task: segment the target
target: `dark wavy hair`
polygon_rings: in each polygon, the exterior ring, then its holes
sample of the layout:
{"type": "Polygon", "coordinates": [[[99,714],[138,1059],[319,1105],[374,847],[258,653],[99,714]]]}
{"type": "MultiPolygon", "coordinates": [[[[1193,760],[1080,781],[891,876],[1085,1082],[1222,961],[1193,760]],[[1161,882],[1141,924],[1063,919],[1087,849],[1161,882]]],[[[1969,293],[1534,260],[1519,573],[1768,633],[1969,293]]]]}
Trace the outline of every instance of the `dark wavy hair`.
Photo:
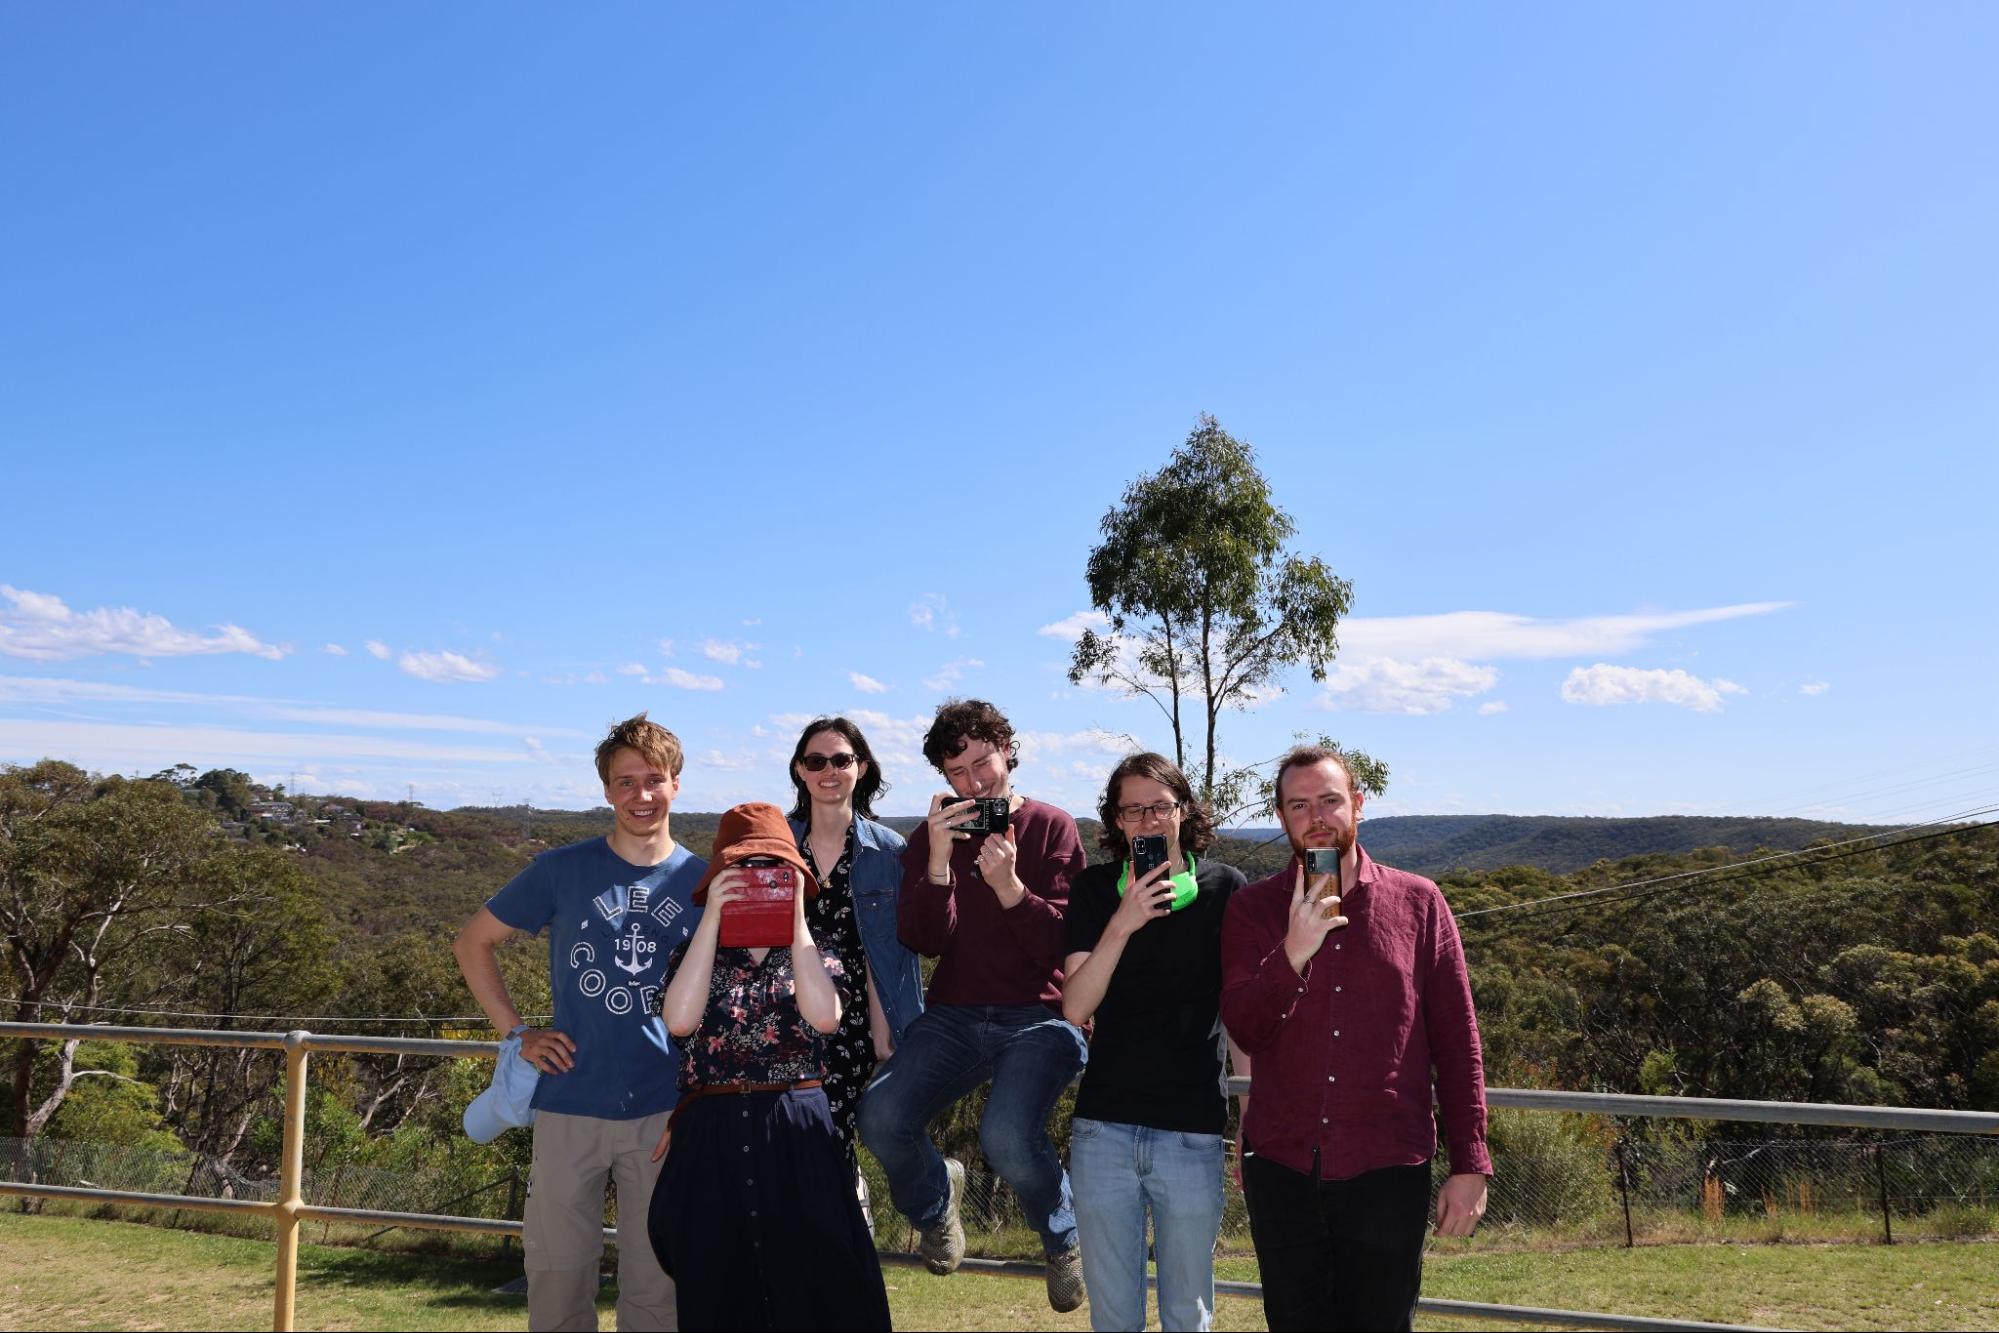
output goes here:
{"type": "Polygon", "coordinates": [[[1100,801],[1098,811],[1102,827],[1099,843],[1120,862],[1130,856],[1128,840],[1118,821],[1121,782],[1128,777],[1146,778],[1166,786],[1181,804],[1180,844],[1182,851],[1198,855],[1211,845],[1215,831],[1211,814],[1204,803],[1195,796],[1188,780],[1176,765],[1159,753],[1145,752],[1125,757],[1111,773],[1100,801]]]}
{"type": "Polygon", "coordinates": [[[923,755],[941,774],[948,760],[962,752],[974,740],[984,740],[1006,754],[1009,771],[1018,767],[1018,745],[1011,723],[992,703],[977,699],[949,699],[941,706],[923,740],[923,755]]]}
{"type": "Polygon", "coordinates": [[[873,801],[890,788],[860,728],[846,717],[821,716],[808,723],[799,736],[787,771],[795,788],[796,798],[789,818],[804,820],[809,818],[810,796],[808,788],[798,773],[799,764],[811,739],[822,732],[834,731],[848,741],[857,757],[866,763],[866,771],[859,776],[853,794],[854,810],[862,817],[873,818],[873,801]]]}

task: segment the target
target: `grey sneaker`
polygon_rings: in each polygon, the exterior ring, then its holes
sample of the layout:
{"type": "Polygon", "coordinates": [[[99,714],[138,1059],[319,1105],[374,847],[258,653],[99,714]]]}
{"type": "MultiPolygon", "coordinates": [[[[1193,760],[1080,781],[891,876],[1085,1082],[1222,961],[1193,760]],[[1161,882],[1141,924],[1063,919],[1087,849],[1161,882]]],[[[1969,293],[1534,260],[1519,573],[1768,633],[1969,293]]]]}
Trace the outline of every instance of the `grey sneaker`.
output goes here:
{"type": "Polygon", "coordinates": [[[949,1275],[958,1269],[965,1255],[965,1240],[960,1217],[960,1205],[964,1188],[965,1168],[958,1160],[947,1158],[945,1162],[948,1182],[948,1200],[946,1215],[934,1225],[921,1229],[918,1250],[930,1272],[939,1275],[949,1275]]]}
{"type": "Polygon", "coordinates": [[[1046,1259],[1046,1282],[1048,1298],[1051,1308],[1058,1313],[1066,1313],[1076,1310],[1083,1302],[1086,1294],[1081,1265],[1079,1248],[1073,1246],[1061,1254],[1046,1259]]]}

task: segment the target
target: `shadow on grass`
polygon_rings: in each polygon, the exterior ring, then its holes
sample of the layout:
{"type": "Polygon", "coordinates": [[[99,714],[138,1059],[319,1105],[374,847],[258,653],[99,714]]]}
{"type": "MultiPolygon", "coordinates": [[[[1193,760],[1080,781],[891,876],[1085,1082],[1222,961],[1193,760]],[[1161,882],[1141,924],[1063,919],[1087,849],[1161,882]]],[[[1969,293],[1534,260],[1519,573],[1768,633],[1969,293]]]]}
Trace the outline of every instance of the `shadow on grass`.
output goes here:
{"type": "Polygon", "coordinates": [[[401,1288],[417,1296],[423,1303],[438,1308],[503,1308],[520,1304],[522,1298],[494,1294],[492,1289],[522,1276],[518,1261],[337,1249],[314,1246],[301,1248],[299,1281],[302,1286],[337,1286],[377,1294],[385,1287],[401,1288]]]}

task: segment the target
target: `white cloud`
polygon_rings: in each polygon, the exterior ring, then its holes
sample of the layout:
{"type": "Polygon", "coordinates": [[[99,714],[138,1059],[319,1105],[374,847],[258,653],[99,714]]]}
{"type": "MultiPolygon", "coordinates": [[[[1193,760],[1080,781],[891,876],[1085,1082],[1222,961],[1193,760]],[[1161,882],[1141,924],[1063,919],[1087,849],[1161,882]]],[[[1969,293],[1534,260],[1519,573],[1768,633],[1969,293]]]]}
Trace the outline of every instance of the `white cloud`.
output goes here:
{"type": "Polygon", "coordinates": [[[1727,679],[1703,680],[1681,669],[1642,669],[1599,663],[1589,667],[1573,669],[1561,687],[1561,698],[1570,703],[1599,706],[1633,703],[1664,703],[1700,712],[1718,712],[1726,695],[1747,693],[1745,688],[1727,679]]]}
{"type": "Polygon", "coordinates": [[[675,654],[675,641],[670,638],[664,638],[658,641],[658,647],[661,655],[667,658],[674,658],[675,654]]]}
{"type": "Polygon", "coordinates": [[[889,686],[871,677],[859,672],[849,672],[848,677],[852,686],[857,690],[866,694],[883,694],[888,692],[889,686]]]}
{"type": "Polygon", "coordinates": [[[1480,705],[1476,712],[1481,716],[1488,716],[1500,714],[1509,711],[1509,705],[1504,701],[1489,701],[1480,705]]]}
{"type": "Polygon", "coordinates": [[[1467,660],[1617,655],[1638,649],[1653,636],[1666,631],[1739,618],[1769,614],[1790,607],[1790,602],[1760,602],[1688,611],[1599,616],[1557,620],[1486,611],[1467,611],[1409,617],[1350,617],[1338,627],[1343,657],[1386,657],[1406,659],[1445,657],[1467,660]]]}
{"type": "Polygon", "coordinates": [[[104,654],[122,654],[145,658],[231,653],[243,653],[275,661],[291,653],[291,647],[268,644],[236,624],[217,624],[209,636],[176,627],[163,617],[127,608],[100,608],[85,612],[72,611],[59,597],[0,585],[0,644],[0,654],[38,661],[55,661],[104,654]]]}
{"type": "Polygon", "coordinates": [[[373,657],[379,660],[388,661],[393,655],[392,650],[383,642],[376,640],[370,640],[365,643],[365,650],[373,657]]]}
{"type": "Polygon", "coordinates": [[[949,608],[947,598],[942,593],[926,593],[909,607],[908,614],[910,623],[927,631],[941,631],[949,637],[956,637],[961,633],[955,613],[949,608]]]}
{"type": "Polygon", "coordinates": [[[0,718],[0,756],[61,757],[99,771],[153,771],[181,761],[200,767],[244,767],[259,763],[292,762],[317,764],[329,759],[367,758],[456,763],[526,763],[532,759],[527,751],[438,744],[369,735],[357,732],[305,733],[268,732],[215,726],[166,726],[0,718]]]}
{"type": "Polygon", "coordinates": [[[760,649],[759,644],[731,640],[725,641],[710,639],[703,641],[701,650],[704,656],[712,661],[728,665],[739,665],[752,669],[760,668],[761,662],[747,655],[760,649]]]}
{"type": "Polygon", "coordinates": [[[981,669],[985,665],[982,660],[970,657],[960,657],[944,665],[933,675],[923,678],[922,684],[928,689],[940,692],[948,692],[967,670],[981,669]]]}
{"type": "Polygon", "coordinates": [[[648,677],[647,684],[665,683],[682,689],[697,691],[721,691],[725,684],[720,677],[694,674],[677,667],[668,667],[662,677],[648,677]]]}
{"type": "Polygon", "coordinates": [[[1318,702],[1323,708],[1415,716],[1432,715],[1449,710],[1456,699],[1484,693],[1498,683],[1498,669],[1441,656],[1412,661],[1384,658],[1339,662],[1329,674],[1318,702]]]}
{"type": "Polygon", "coordinates": [[[1071,732],[1025,731],[1017,734],[1022,762],[1048,762],[1076,757],[1092,774],[1098,771],[1089,761],[1104,756],[1121,756],[1144,748],[1129,734],[1093,727],[1071,732]]]}
{"type": "Polygon", "coordinates": [[[1809,696],[1820,696],[1832,688],[1830,682],[1822,681],[1810,681],[1799,685],[1800,693],[1809,696]]]}
{"type": "Polygon", "coordinates": [[[444,651],[433,653],[403,653],[397,664],[400,670],[413,677],[435,683],[464,683],[489,681],[500,675],[500,668],[473,660],[455,652],[444,651]]]}
{"type": "Polygon", "coordinates": [[[349,656],[349,650],[341,645],[329,642],[323,646],[322,651],[326,654],[341,657],[349,656]]]}
{"type": "Polygon", "coordinates": [[[763,622],[761,617],[750,617],[741,620],[741,624],[745,627],[757,627],[761,626],[763,622]]]}
{"type": "Polygon", "coordinates": [[[1041,627],[1036,633],[1041,636],[1054,637],[1072,642],[1080,638],[1085,629],[1093,629],[1100,633],[1108,631],[1110,623],[1108,616],[1096,610],[1085,610],[1077,612],[1062,620],[1041,627]]]}
{"type": "Polygon", "coordinates": [[[643,678],[648,676],[648,670],[643,664],[635,663],[625,663],[616,668],[617,673],[624,676],[643,678]]]}

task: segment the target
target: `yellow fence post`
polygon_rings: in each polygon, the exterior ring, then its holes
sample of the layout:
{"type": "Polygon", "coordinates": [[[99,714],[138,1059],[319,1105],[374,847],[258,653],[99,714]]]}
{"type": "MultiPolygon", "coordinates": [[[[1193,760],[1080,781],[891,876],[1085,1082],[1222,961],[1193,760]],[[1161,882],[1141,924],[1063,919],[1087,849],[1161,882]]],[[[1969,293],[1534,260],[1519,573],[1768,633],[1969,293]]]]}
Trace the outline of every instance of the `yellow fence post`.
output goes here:
{"type": "Polygon", "coordinates": [[[281,1198],[275,1206],[274,1217],[278,1230],[274,1330],[278,1333],[292,1333],[294,1318],[299,1222],[298,1211],[303,1205],[302,1192],[303,1147],[308,1053],[303,1043],[309,1034],[296,1029],[286,1034],[283,1042],[286,1058],[286,1101],[282,1143],[281,1198]]]}

